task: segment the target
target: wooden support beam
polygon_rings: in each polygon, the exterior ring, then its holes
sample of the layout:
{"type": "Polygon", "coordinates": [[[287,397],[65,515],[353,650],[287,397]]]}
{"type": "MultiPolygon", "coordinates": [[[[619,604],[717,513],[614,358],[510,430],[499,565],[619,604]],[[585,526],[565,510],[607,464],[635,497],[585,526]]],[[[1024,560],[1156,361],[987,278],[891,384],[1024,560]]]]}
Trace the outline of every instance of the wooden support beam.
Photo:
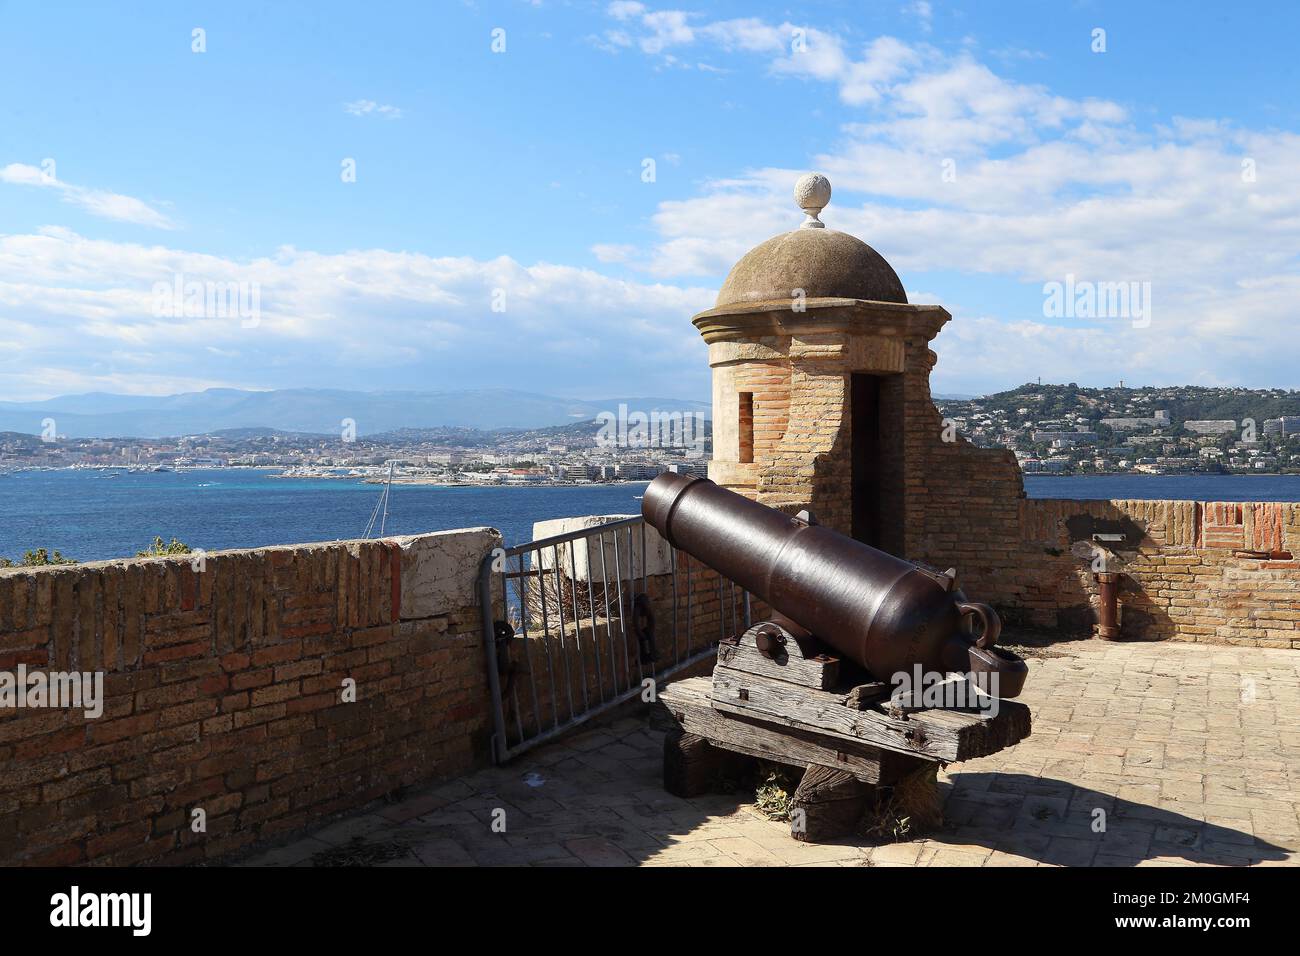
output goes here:
{"type": "Polygon", "coordinates": [[[718,748],[793,766],[820,765],[842,770],[865,782],[887,781],[913,767],[912,759],[858,741],[834,740],[813,732],[774,725],[749,716],[727,714],[717,711],[709,698],[710,680],[706,677],[676,681],[659,694],[663,717],[656,717],[654,722],[659,725],[666,718],[667,727],[703,738],[718,748]]]}
{"type": "Polygon", "coordinates": [[[876,788],[845,772],[813,764],[806,770],[791,801],[791,837],[802,842],[819,842],[855,833],[864,815],[874,802],[876,788]]]}
{"type": "Polygon", "coordinates": [[[783,648],[769,656],[760,651],[755,643],[755,628],[751,628],[733,640],[720,643],[718,649],[718,663],[742,671],[775,678],[801,686],[822,689],[834,687],[839,681],[841,663],[839,657],[821,652],[820,647],[811,646],[811,638],[802,645],[791,638],[783,648]]]}
{"type": "Polygon", "coordinates": [[[890,696],[890,687],[883,682],[873,681],[852,687],[844,698],[844,706],[857,710],[865,710],[890,696]]]}
{"type": "Polygon", "coordinates": [[[716,747],[705,738],[679,729],[667,731],[664,742],[664,788],[670,793],[683,798],[695,797],[712,791],[721,780],[739,778],[749,758],[743,754],[716,747]]]}
{"type": "Polygon", "coordinates": [[[712,682],[707,676],[676,681],[660,692],[653,723],[665,731],[665,789],[682,796],[695,796],[707,791],[721,778],[738,779],[744,772],[744,765],[725,762],[759,758],[807,769],[792,803],[791,835],[805,842],[832,839],[857,831],[866,813],[880,813],[886,826],[894,813],[901,812],[925,828],[939,813],[933,781],[937,761],[925,754],[905,754],[876,746],[861,740],[798,727],[745,713],[731,713],[717,707],[711,698],[712,682]]]}
{"type": "Polygon", "coordinates": [[[871,706],[863,711],[845,705],[845,695],[801,686],[719,665],[714,668],[710,698],[715,709],[726,713],[753,717],[777,725],[811,731],[829,738],[858,741],[889,750],[938,761],[959,761],[994,753],[1030,735],[1030,711],[1023,703],[1000,700],[997,714],[934,709],[892,717],[871,706]]]}

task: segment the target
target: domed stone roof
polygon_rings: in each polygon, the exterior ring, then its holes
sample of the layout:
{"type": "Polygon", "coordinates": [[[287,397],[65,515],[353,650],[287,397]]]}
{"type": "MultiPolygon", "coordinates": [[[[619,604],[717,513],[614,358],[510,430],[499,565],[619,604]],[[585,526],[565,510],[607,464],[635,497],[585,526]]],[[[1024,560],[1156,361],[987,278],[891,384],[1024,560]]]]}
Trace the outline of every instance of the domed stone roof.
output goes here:
{"type": "Polygon", "coordinates": [[[802,289],[806,298],[849,298],[906,304],[908,300],[900,279],[888,262],[866,243],[848,234],[824,228],[817,215],[830,199],[830,183],[821,175],[811,174],[801,178],[795,189],[796,200],[808,215],[808,220],[799,228],[767,240],[746,253],[730,271],[718,295],[715,307],[793,298],[797,289],[802,289]]]}

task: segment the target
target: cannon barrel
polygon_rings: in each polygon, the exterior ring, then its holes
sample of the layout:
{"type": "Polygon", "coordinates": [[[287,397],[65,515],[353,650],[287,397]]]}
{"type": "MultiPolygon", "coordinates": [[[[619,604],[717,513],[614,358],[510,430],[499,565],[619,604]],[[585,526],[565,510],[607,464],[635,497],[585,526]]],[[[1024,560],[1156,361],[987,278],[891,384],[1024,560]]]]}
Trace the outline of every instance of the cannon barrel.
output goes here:
{"type": "Polygon", "coordinates": [[[997,614],[987,605],[968,602],[950,577],[894,556],[798,516],[794,517],[746,498],[702,478],[666,473],[652,481],[643,496],[642,515],[672,546],[691,555],[768,603],[774,610],[886,682],[899,673],[911,674],[918,663],[926,673],[958,671],[997,675],[989,690],[1001,697],[1016,697],[1023,685],[1027,669],[1022,659],[994,647],[1001,626],[997,614]],[[978,618],[979,630],[967,625],[978,618]]]}

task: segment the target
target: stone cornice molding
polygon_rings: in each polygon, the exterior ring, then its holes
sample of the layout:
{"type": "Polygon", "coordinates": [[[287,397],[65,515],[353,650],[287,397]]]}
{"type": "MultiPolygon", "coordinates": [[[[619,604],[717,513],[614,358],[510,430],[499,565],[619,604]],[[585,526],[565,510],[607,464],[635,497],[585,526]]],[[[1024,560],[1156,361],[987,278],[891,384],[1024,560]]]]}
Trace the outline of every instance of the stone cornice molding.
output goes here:
{"type": "Polygon", "coordinates": [[[704,311],[693,317],[692,322],[708,344],[726,341],[748,341],[769,336],[802,336],[831,333],[908,338],[922,336],[926,342],[932,340],[951,316],[943,307],[936,305],[917,305],[842,298],[812,298],[805,301],[801,310],[792,308],[794,300],[786,299],[731,305],[704,311]]]}

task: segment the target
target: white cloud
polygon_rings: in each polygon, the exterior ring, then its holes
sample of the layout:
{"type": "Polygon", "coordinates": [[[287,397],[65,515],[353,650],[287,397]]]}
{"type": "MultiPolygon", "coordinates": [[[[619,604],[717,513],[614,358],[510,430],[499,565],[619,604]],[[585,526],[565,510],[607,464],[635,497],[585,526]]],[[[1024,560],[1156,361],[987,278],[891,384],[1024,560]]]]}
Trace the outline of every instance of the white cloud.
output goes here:
{"type": "Polygon", "coordinates": [[[13,347],[0,349],[0,399],[26,398],[88,388],[118,389],[124,377],[157,384],[166,378],[168,391],[219,384],[264,387],[317,384],[325,378],[341,387],[433,387],[493,382],[588,396],[625,391],[629,381],[662,394],[707,394],[708,369],[704,349],[688,323],[689,315],[712,304],[712,290],[617,280],[587,269],[544,263],[525,266],[505,256],[485,261],[461,257],[442,258],[372,249],[333,255],[286,247],[267,257],[242,261],[160,246],[110,242],[55,228],[32,234],[0,235],[0,341],[13,347]],[[257,327],[244,327],[237,316],[176,317],[154,313],[154,283],[173,283],[178,274],[186,281],[256,284],[262,310],[257,327]],[[492,311],[496,290],[504,290],[505,311],[492,311]]]}
{"type": "Polygon", "coordinates": [[[689,15],[680,11],[662,11],[643,14],[641,18],[643,24],[651,32],[641,40],[640,46],[644,52],[652,54],[661,53],[669,47],[694,43],[694,33],[687,22],[689,15]]]}
{"type": "Polygon", "coordinates": [[[778,53],[785,51],[793,38],[787,25],[773,26],[755,18],[743,18],[711,23],[700,28],[699,34],[716,43],[724,50],[739,50],[749,52],[778,53]]]}
{"type": "Polygon", "coordinates": [[[0,182],[5,183],[51,189],[59,193],[64,201],[80,207],[96,217],[164,229],[172,229],[176,227],[166,215],[139,199],[126,195],[75,185],[61,180],[53,173],[32,165],[13,163],[0,169],[0,182]]]}
{"type": "Polygon", "coordinates": [[[588,41],[605,52],[617,53],[624,49],[632,46],[632,40],[626,32],[621,30],[608,30],[601,36],[588,36],[588,41]]]}
{"type": "Polygon", "coordinates": [[[931,3],[926,0],[913,0],[904,6],[903,11],[916,18],[923,31],[927,33],[931,32],[933,23],[933,9],[931,3]]]}
{"type": "Polygon", "coordinates": [[[631,261],[637,251],[635,245],[625,244],[596,244],[591,247],[591,251],[601,263],[618,263],[631,261]]]}
{"type": "Polygon", "coordinates": [[[401,109],[392,105],[380,104],[372,100],[362,99],[343,104],[344,111],[350,115],[359,116],[375,115],[390,120],[396,120],[401,118],[403,114],[401,109]]]}
{"type": "Polygon", "coordinates": [[[607,6],[607,13],[612,17],[619,20],[626,20],[638,17],[645,12],[645,5],[634,0],[615,0],[607,6]]]}
{"type": "Polygon", "coordinates": [[[888,258],[904,278],[932,272],[1023,282],[1031,290],[1002,319],[950,305],[957,318],[937,341],[943,360],[935,374],[947,390],[976,391],[1031,379],[1114,381],[1220,381],[1300,385],[1294,340],[1294,301],[1300,285],[1295,254],[1300,240],[1300,135],[1274,130],[1245,130],[1219,119],[1173,117],[1153,127],[1139,125],[1125,104],[1059,96],[1043,85],[1008,80],[965,51],[952,56],[930,46],[880,36],[853,53],[840,38],[808,28],[808,54],[790,52],[783,24],[696,23],[696,43],[714,45],[719,53],[758,53],[771,73],[827,83],[848,107],[840,141],[809,157],[805,169],[758,168],[704,183],[698,196],[661,202],[651,220],[659,238],[648,248],[621,251],[620,260],[661,279],[721,276],[744,250],[800,221],[790,197],[791,184],[806,169],[820,169],[833,181],[835,197],[822,216],[829,226],[861,236],[888,258]],[[1119,320],[1064,323],[1041,316],[1040,286],[1071,274],[1086,280],[1151,282],[1154,314],[1150,328],[1119,320]],[[1256,174],[1255,182],[1242,176],[1246,159],[1256,174]]]}
{"type": "Polygon", "coordinates": [[[892,37],[880,37],[868,45],[861,60],[848,64],[840,84],[840,95],[844,102],[851,105],[859,105],[879,101],[888,85],[904,75],[921,61],[923,56],[921,51],[892,37]]]}

